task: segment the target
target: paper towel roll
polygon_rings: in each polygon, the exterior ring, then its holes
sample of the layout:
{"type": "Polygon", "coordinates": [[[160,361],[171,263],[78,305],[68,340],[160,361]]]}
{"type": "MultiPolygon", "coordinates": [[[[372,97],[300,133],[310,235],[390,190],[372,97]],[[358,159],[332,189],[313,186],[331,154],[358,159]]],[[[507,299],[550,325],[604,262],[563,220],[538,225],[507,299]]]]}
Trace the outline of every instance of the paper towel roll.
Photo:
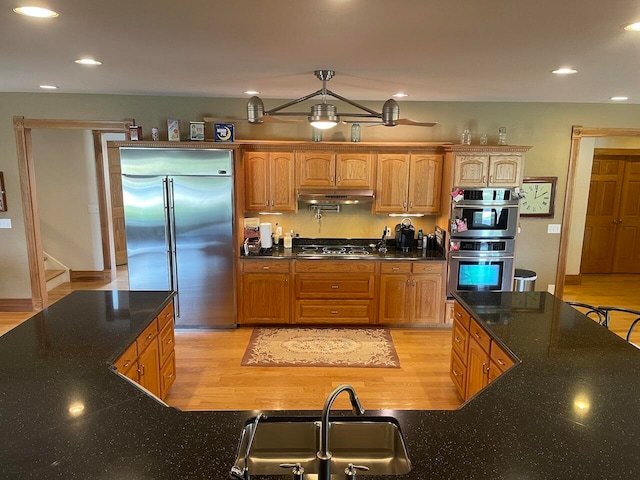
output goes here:
{"type": "Polygon", "coordinates": [[[260,236],[261,244],[262,248],[272,248],[272,224],[266,222],[264,223],[260,223],[260,236]]]}

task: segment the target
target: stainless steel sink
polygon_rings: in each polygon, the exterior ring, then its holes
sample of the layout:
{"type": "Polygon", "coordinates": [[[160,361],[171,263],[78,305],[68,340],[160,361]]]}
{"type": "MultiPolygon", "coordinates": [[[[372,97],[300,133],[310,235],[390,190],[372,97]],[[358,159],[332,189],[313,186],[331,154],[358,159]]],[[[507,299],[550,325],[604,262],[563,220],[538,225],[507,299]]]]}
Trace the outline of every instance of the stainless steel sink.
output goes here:
{"type": "MultiPolygon", "coordinates": [[[[299,417],[275,417],[261,419],[257,423],[252,419],[243,429],[234,468],[243,471],[247,465],[249,475],[263,475],[286,474],[290,471],[279,466],[283,464],[300,463],[306,474],[318,474],[316,454],[319,448],[320,422],[313,418],[299,417]]],[[[342,473],[349,464],[363,465],[369,467],[369,471],[357,475],[398,475],[408,473],[411,469],[404,439],[398,424],[394,418],[390,417],[345,417],[331,422],[329,433],[329,444],[332,455],[331,462],[331,471],[334,475],[342,473]]]]}

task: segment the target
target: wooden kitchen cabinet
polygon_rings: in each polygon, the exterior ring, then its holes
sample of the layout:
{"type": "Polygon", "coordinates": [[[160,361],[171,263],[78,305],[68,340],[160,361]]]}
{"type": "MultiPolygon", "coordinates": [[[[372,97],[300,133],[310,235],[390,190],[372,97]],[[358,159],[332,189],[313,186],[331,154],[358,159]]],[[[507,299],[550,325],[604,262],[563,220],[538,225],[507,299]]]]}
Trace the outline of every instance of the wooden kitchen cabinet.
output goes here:
{"type": "Polygon", "coordinates": [[[497,188],[516,187],[522,184],[523,168],[523,154],[457,154],[454,159],[454,187],[466,188],[475,187],[490,187],[497,188]]]}
{"type": "Polygon", "coordinates": [[[295,261],[295,304],[294,323],[305,324],[321,323],[352,324],[375,323],[375,312],[374,307],[376,262],[365,261],[361,262],[349,261],[311,261],[295,261]]]}
{"type": "Polygon", "coordinates": [[[242,260],[242,279],[241,286],[242,290],[239,295],[241,303],[240,309],[241,313],[239,324],[280,323],[290,323],[290,261],[276,261],[242,260]]]}
{"type": "Polygon", "coordinates": [[[175,380],[175,358],[174,345],[175,341],[174,328],[174,309],[173,302],[170,302],[138,336],[137,338],[114,363],[116,370],[136,382],[155,395],[162,399],[166,398],[171,386],[175,380]]]}
{"type": "Polygon", "coordinates": [[[442,304],[444,300],[442,277],[443,262],[381,262],[380,269],[379,311],[378,322],[387,324],[438,324],[443,322],[442,313],[442,304]]]}
{"type": "Polygon", "coordinates": [[[312,188],[316,187],[327,188],[343,188],[374,189],[374,164],[372,155],[368,153],[345,153],[323,152],[296,152],[297,188],[312,188]]]}
{"type": "Polygon", "coordinates": [[[469,314],[456,300],[454,304],[454,321],[452,335],[452,348],[450,370],[450,376],[461,398],[466,401],[515,364],[513,359],[469,314]]]}
{"type": "Polygon", "coordinates": [[[249,212],[256,211],[295,212],[297,208],[297,203],[295,195],[295,165],[293,152],[246,152],[243,156],[244,169],[245,211],[249,212]]]}
{"type": "Polygon", "coordinates": [[[379,154],[378,158],[375,209],[375,213],[419,213],[434,214],[439,213],[441,201],[440,193],[441,189],[443,156],[436,154],[379,154]]]}

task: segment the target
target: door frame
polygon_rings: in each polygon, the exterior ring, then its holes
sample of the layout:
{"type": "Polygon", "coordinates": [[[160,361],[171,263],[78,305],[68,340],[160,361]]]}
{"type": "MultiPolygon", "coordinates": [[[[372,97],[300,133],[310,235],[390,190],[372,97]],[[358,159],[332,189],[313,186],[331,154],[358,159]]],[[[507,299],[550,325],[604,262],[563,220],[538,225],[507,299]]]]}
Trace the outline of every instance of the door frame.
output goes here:
{"type": "Polygon", "coordinates": [[[104,166],[101,133],[124,133],[128,135],[129,126],[133,124],[133,120],[117,121],[99,121],[40,119],[30,119],[14,115],[13,121],[19,170],[20,186],[23,209],[31,288],[31,301],[33,310],[40,310],[49,305],[45,275],[39,212],[37,197],[35,169],[32,144],[32,129],[60,129],[91,130],[93,134],[99,207],[99,212],[105,275],[115,275],[115,263],[109,242],[108,227],[108,217],[104,166]]]}
{"type": "Polygon", "coordinates": [[[640,137],[640,129],[634,128],[619,128],[585,127],[578,125],[573,125],[572,130],[570,152],[564,203],[559,252],[555,284],[555,295],[561,298],[563,297],[568,249],[574,198],[576,175],[580,150],[580,145],[582,138],[605,137],[640,137]]]}

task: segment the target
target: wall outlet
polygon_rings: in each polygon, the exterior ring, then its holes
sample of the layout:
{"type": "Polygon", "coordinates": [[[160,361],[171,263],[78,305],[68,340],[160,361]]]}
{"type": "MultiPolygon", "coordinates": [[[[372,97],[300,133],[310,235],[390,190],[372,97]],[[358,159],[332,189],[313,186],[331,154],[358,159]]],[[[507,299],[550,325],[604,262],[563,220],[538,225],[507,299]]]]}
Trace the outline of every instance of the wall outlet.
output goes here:
{"type": "Polygon", "coordinates": [[[99,209],[98,205],[90,204],[88,206],[88,213],[92,214],[96,214],[99,213],[99,209]]]}
{"type": "Polygon", "coordinates": [[[11,219],[0,219],[0,228],[4,228],[8,229],[12,228],[11,219]]]}
{"type": "Polygon", "coordinates": [[[552,234],[559,234],[561,231],[561,224],[548,224],[548,229],[547,233],[552,234]]]}

